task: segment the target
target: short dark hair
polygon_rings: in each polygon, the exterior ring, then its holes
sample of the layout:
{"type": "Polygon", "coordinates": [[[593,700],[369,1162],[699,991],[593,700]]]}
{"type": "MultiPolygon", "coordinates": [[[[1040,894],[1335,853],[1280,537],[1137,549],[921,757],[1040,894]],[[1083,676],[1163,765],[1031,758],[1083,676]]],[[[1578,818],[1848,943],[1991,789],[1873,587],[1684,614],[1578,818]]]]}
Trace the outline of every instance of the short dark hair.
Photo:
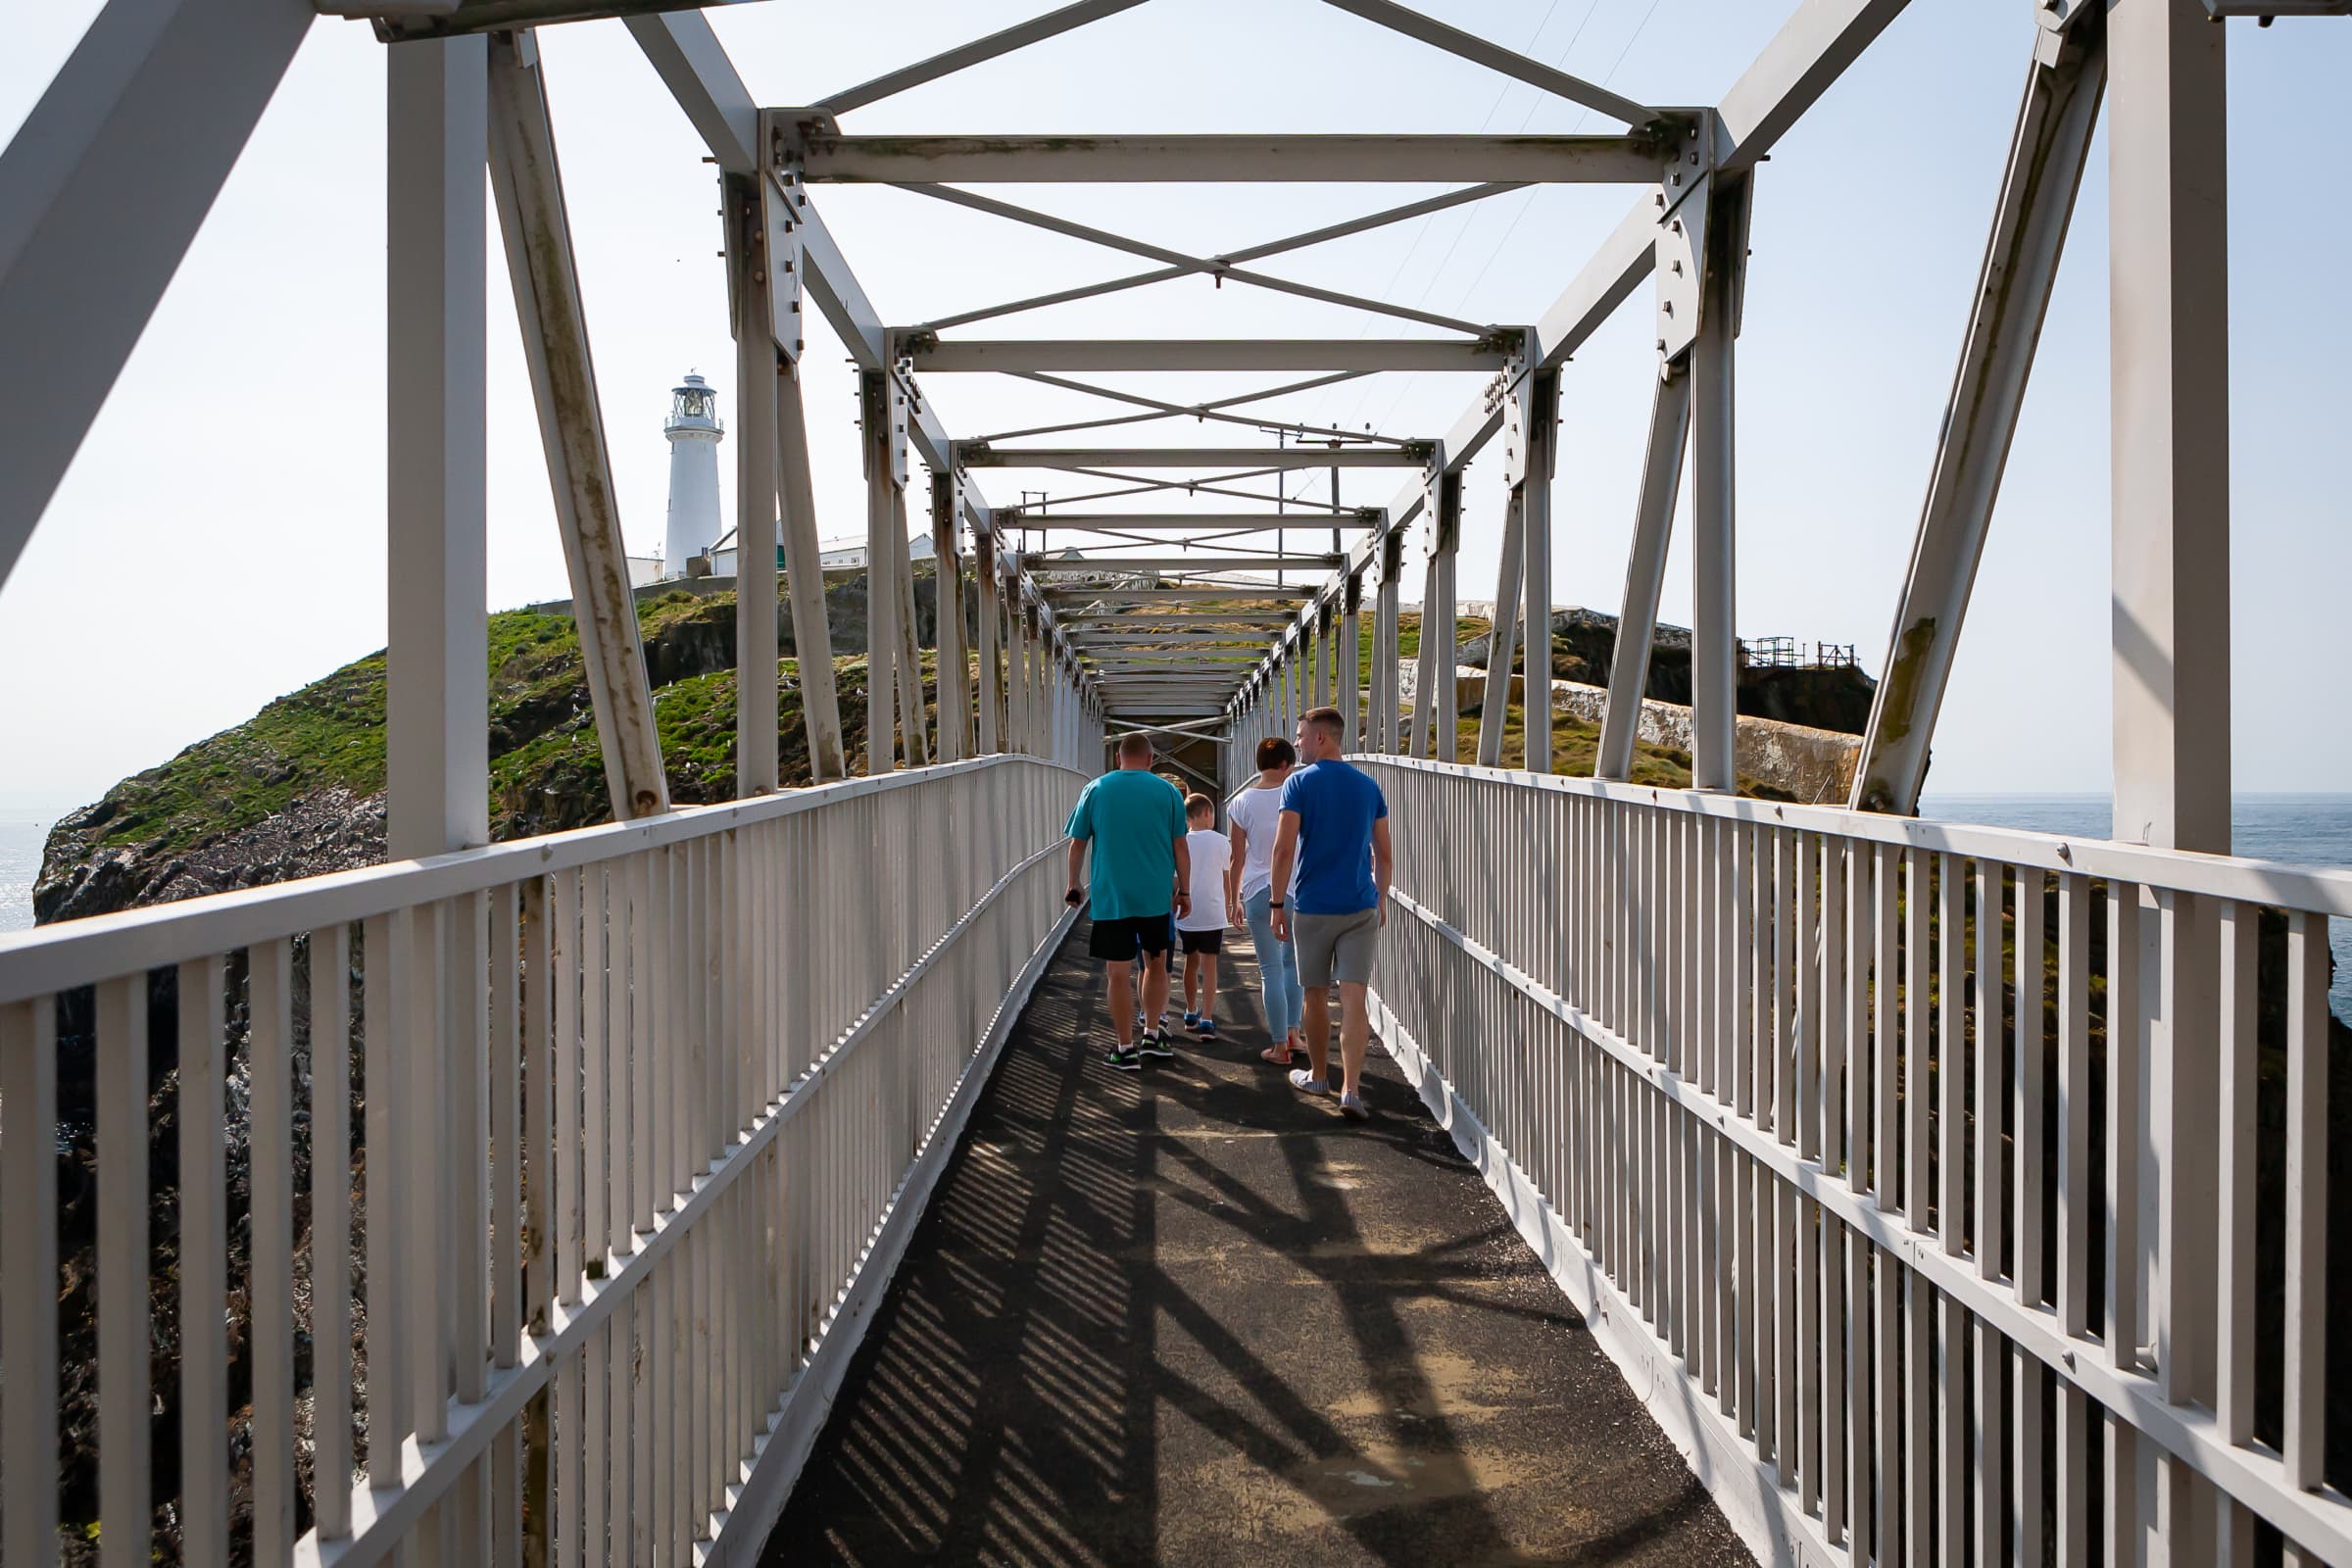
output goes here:
{"type": "Polygon", "coordinates": [[[1152,744],[1149,736],[1140,731],[1131,731],[1119,738],[1118,755],[1122,760],[1141,757],[1148,758],[1152,755],[1152,744]]]}
{"type": "Polygon", "coordinates": [[[1260,770],[1266,770],[1295,763],[1297,757],[1296,749],[1289,740],[1279,737],[1269,737],[1258,741],[1255,753],[1255,766],[1260,770]]]}
{"type": "Polygon", "coordinates": [[[1196,792],[1188,796],[1185,802],[1185,808],[1188,817],[1206,814],[1213,816],[1215,806],[1214,802],[1204,794],[1196,792]]]}
{"type": "Polygon", "coordinates": [[[1344,740],[1346,728],[1341,709],[1326,706],[1308,710],[1303,716],[1303,722],[1321,728],[1335,741],[1344,740]]]}

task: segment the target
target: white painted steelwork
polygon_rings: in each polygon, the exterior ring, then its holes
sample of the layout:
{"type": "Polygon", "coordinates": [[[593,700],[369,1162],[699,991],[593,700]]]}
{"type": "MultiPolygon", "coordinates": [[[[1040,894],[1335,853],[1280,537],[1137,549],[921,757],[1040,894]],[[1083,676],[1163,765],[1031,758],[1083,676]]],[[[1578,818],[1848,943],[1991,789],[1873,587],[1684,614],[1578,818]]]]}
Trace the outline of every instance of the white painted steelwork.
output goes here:
{"type": "MultiPolygon", "coordinates": [[[[19,1203],[54,1191],[57,1058],[97,1061],[98,1477],[106,1557],[148,1561],[151,1272],[148,1191],[150,998],[175,996],[180,1066],[180,1356],[153,1363],[177,1389],[190,1488],[178,1507],[186,1562],[226,1562],[229,1445],[250,1457],[261,1562],[366,1565],[436,1540],[451,1562],[734,1562],[756,1555],[1011,1020],[1075,914],[1062,902],[1061,828],[1083,775],[1034,759],[991,758],[112,915],[0,940],[0,1158],[19,1203]],[[240,1051],[250,1064],[251,1296],[226,1295],[221,1077],[240,1051]],[[296,1409],[308,1397],[318,1464],[314,1528],[297,1539],[296,1409]],[[313,1131],[310,1235],[293,1231],[296,1105],[313,1131]],[[228,1405],[225,1321],[254,1363],[250,1417],[228,1405]],[[368,1263],[364,1295],[350,1294],[355,1186],[368,1263]],[[364,1104],[365,1161],[355,1173],[343,1135],[364,1104]],[[311,1381],[296,1380],[296,1335],[311,1328],[311,1381]],[[357,1025],[364,1094],[344,1082],[357,1025]],[[320,1332],[364,1309],[364,1333],[320,1332]]],[[[59,1264],[53,1226],[42,1248],[12,1235],[0,1298],[9,1361],[5,1503],[11,1564],[55,1560],[32,1527],[54,1506],[57,1467],[55,1406],[59,1264]]]]}
{"type": "Polygon", "coordinates": [[[2321,1413],[2345,1377],[2325,1365],[2324,1207],[2328,1147],[2327,921],[2352,916],[2352,873],[1406,759],[1368,763],[1389,797],[1398,859],[1377,974],[1376,1028],[1750,1545],[1768,1563],[2030,1561],[2141,1560],[2155,1531],[2185,1560],[2248,1562],[2258,1519],[2313,1563],[2352,1561],[2352,1502],[2319,1484],[2321,1413]],[[2285,1294],[2258,1314],[2254,1286],[2258,1211],[2283,1205],[2285,1294]],[[2256,1432],[2256,1343],[2282,1346],[2286,1411],[2278,1440],[2256,1432]],[[2259,1078],[2283,1069],[2283,1145],[2256,1125],[2259,1078]],[[2276,1067],[2257,1066],[2264,1004],[2284,1022],[2276,1067]],[[2209,965],[2222,983],[2192,1009],[2179,980],[2209,965]],[[2190,1263],[2175,1238],[2201,1219],[2215,1250],[2190,1263]],[[2272,920],[2267,980],[2256,929],[2272,920]],[[2137,1117],[2143,1088],[2167,1113],[2137,1117]]]}

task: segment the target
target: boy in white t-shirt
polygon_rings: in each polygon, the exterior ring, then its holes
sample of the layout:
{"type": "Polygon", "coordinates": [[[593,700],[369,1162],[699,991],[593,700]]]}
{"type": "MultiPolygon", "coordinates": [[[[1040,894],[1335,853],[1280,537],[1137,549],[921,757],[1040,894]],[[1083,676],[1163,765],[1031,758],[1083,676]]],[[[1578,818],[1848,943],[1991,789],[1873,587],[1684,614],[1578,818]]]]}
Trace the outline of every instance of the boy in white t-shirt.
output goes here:
{"type": "Polygon", "coordinates": [[[1215,805],[1207,796],[1196,793],[1187,799],[1190,909],[1178,919],[1178,938],[1184,956],[1183,994],[1185,1026],[1203,1039],[1216,1038],[1213,1009],[1217,966],[1227,915],[1225,894],[1231,847],[1225,835],[1214,830],[1215,805]]]}

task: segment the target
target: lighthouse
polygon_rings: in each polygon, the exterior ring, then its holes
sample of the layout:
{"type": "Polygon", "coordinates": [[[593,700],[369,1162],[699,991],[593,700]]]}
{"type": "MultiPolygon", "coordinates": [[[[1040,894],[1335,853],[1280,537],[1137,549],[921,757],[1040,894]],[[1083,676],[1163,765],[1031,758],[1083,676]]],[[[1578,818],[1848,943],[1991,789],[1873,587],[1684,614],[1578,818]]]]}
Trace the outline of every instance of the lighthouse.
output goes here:
{"type": "Polygon", "coordinates": [[[717,447],[724,433],[716,413],[716,392],[697,373],[690,371],[675,388],[663,428],[671,447],[666,531],[662,555],[662,575],[675,578],[686,574],[688,558],[708,549],[720,535],[717,447]]]}

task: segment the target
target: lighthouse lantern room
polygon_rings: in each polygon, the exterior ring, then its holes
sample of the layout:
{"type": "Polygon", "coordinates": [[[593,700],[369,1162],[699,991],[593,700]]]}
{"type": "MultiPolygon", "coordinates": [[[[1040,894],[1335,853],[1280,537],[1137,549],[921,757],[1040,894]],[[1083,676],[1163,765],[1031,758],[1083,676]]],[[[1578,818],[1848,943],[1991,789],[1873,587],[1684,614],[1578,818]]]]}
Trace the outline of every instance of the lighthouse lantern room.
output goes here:
{"type": "Polygon", "coordinates": [[[675,389],[663,428],[671,449],[667,519],[662,556],[662,573],[665,578],[685,575],[688,558],[709,549],[720,533],[717,448],[724,432],[717,414],[716,391],[698,373],[690,371],[675,389]]]}

